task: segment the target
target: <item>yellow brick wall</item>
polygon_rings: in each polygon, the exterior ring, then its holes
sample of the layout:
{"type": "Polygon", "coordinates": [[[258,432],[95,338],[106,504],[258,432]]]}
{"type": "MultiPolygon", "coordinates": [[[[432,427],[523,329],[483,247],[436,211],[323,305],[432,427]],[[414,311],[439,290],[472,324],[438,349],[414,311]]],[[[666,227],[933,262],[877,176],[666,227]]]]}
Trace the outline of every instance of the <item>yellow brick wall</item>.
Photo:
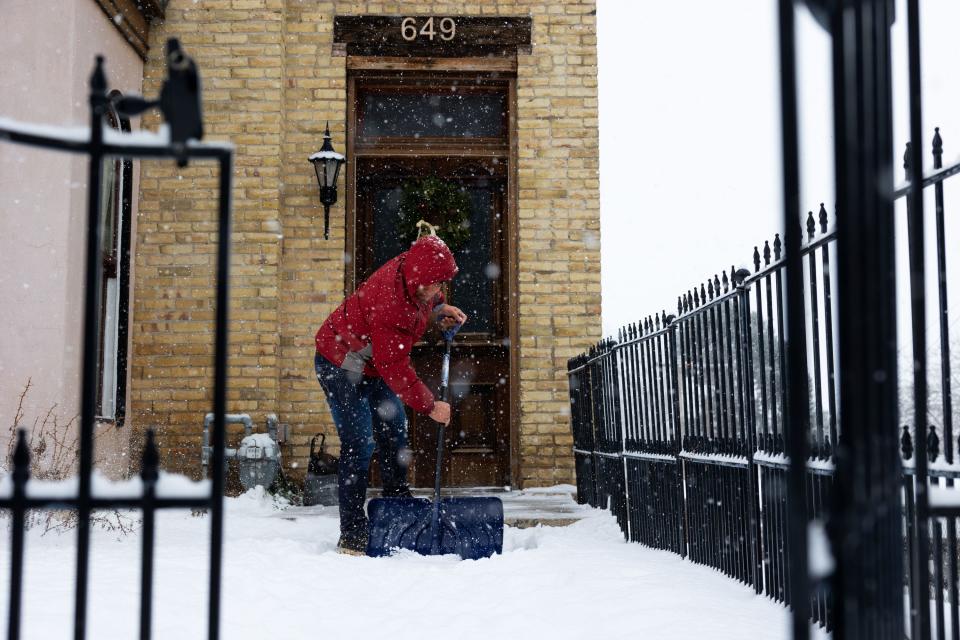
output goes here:
{"type": "MultiPolygon", "coordinates": [[[[229,412],[249,412],[260,426],[271,411],[292,428],[294,461],[304,465],[307,439],[316,431],[334,432],[312,368],[313,332],[341,299],[344,282],[344,198],[331,209],[330,240],[323,240],[323,212],[307,155],[318,149],[327,120],[337,148],[344,150],[346,86],[345,58],[331,56],[334,15],[529,15],[533,20],[532,54],[518,56],[519,239],[520,459],[520,483],[526,487],[574,481],[565,362],[600,337],[599,181],[595,2],[525,0],[474,2],[329,2],[284,0],[170,0],[164,22],[151,30],[151,57],[145,69],[144,94],[156,95],[163,75],[162,46],[168,36],[177,36],[199,65],[203,77],[206,135],[212,139],[231,139],[237,146],[233,199],[234,207],[229,412]]],[[[216,174],[213,165],[196,165],[180,171],[170,162],[143,164],[134,297],[132,411],[136,427],[159,426],[166,467],[198,473],[200,427],[212,395],[212,290],[215,249],[216,174]]]]}

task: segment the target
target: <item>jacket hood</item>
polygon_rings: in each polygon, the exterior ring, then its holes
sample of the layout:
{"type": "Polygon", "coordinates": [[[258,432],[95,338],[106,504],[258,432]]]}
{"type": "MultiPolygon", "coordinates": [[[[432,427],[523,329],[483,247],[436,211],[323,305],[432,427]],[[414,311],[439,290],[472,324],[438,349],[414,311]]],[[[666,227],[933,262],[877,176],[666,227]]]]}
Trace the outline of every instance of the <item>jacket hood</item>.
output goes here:
{"type": "Polygon", "coordinates": [[[459,271],[450,249],[438,236],[423,236],[417,240],[405,254],[402,271],[406,284],[408,293],[415,299],[418,286],[425,286],[436,283],[451,280],[459,271]]]}

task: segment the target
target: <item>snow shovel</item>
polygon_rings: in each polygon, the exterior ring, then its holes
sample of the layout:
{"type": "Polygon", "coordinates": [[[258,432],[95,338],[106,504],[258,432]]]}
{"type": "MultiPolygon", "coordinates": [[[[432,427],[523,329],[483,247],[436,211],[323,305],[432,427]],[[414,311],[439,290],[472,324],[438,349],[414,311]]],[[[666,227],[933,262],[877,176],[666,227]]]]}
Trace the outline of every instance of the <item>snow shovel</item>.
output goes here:
{"type": "MultiPolygon", "coordinates": [[[[378,498],[371,500],[368,506],[368,514],[370,523],[367,555],[375,557],[387,556],[399,549],[411,550],[424,555],[458,554],[462,559],[481,559],[502,551],[504,517],[501,499],[494,497],[474,497],[440,498],[444,432],[444,424],[438,424],[438,441],[434,501],[423,498],[378,498]]],[[[445,348],[441,378],[441,399],[447,402],[451,343],[458,326],[444,332],[445,348]]]]}

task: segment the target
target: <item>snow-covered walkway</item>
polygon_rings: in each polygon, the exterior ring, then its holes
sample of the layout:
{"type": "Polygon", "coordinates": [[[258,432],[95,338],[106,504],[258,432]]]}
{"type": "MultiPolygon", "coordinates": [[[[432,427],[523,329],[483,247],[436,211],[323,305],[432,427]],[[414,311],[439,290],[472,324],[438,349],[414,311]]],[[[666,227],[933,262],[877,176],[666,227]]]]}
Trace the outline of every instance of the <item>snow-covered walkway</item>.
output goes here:
{"type": "MultiPolygon", "coordinates": [[[[332,510],[278,510],[270,497],[254,491],[228,501],[225,534],[222,635],[232,640],[342,638],[479,638],[619,638],[679,640],[786,639],[787,610],[716,572],[684,561],[672,554],[625,543],[613,518],[606,511],[590,510],[583,519],[567,527],[507,528],[503,555],[482,561],[459,561],[453,557],[422,557],[411,553],[382,559],[348,557],[336,553],[337,521],[332,510]]],[[[155,638],[186,640],[205,638],[209,518],[171,511],[158,518],[155,596],[155,638]]],[[[28,537],[23,638],[52,640],[71,637],[75,533],[41,535],[33,530],[28,537]]],[[[99,640],[135,638],[138,624],[140,536],[136,533],[117,540],[116,534],[99,531],[94,534],[89,636],[99,640]]],[[[2,526],[0,570],[4,586],[0,600],[0,620],[6,621],[9,531],[2,526]]]]}

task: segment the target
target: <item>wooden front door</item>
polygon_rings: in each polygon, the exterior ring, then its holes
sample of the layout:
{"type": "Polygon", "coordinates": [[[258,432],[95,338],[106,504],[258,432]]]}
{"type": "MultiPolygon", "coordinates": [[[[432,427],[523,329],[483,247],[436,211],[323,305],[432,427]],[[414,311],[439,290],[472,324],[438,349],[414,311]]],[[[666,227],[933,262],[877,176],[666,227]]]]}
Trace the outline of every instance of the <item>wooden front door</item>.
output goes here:
{"type": "MultiPolygon", "coordinates": [[[[507,131],[507,90],[503,82],[473,84],[470,92],[460,89],[461,79],[426,77],[418,78],[377,76],[351,79],[354,166],[350,174],[354,185],[354,285],[361,282],[386,261],[408,248],[406,223],[397,215],[405,195],[418,180],[433,178],[464,195],[470,209],[464,222],[470,237],[453,250],[460,271],[445,293],[449,303],[460,307],[470,318],[457,337],[452,354],[450,379],[453,416],[444,441],[443,486],[500,486],[510,482],[510,304],[508,222],[509,217],[507,131]]],[[[413,486],[430,487],[434,482],[437,430],[434,421],[408,410],[410,441],[415,455],[410,476],[413,486]]],[[[414,349],[412,359],[419,376],[434,390],[438,389],[443,347],[439,334],[431,330],[414,349]]]]}

